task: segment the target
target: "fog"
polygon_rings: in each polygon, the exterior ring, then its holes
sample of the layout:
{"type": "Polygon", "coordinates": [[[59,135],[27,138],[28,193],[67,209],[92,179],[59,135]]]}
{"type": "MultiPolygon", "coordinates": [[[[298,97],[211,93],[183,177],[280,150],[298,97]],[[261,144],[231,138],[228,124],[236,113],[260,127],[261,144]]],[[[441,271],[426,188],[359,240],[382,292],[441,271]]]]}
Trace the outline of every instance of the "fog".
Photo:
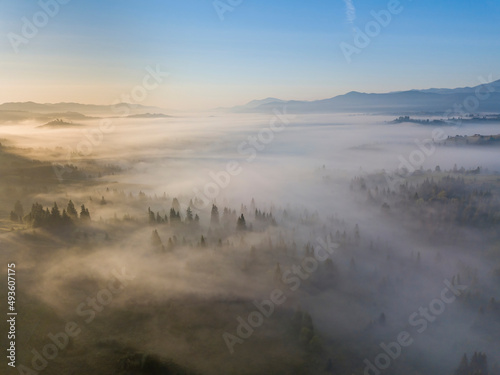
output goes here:
{"type": "Polygon", "coordinates": [[[356,114],[293,115],[278,107],[272,114],[183,114],[167,119],[133,119],[111,118],[85,121],[65,128],[46,128],[35,122],[0,126],[3,178],[2,185],[0,246],[3,264],[16,263],[18,322],[17,363],[45,374],[75,373],[160,374],[194,373],[205,374],[334,374],[447,374],[458,369],[463,354],[486,353],[491,375],[499,358],[500,270],[498,227],[500,166],[497,146],[451,146],[442,142],[450,135],[498,135],[500,125],[469,122],[439,126],[392,122],[396,116],[356,114]],[[91,221],[78,218],[62,229],[51,224],[35,226],[27,216],[35,202],[50,210],[56,201],[61,212],[71,199],[79,214],[82,203],[90,212],[91,221]],[[82,330],[51,359],[42,352],[51,341],[48,335],[64,332],[67,322],[76,322],[82,330]],[[272,311],[253,326],[249,314],[258,310],[254,301],[275,300],[272,311]],[[17,199],[22,203],[25,216],[15,223],[8,219],[17,199]],[[99,308],[89,308],[87,298],[97,297],[99,308]],[[242,338],[240,317],[250,333],[242,338]],[[423,318],[421,307],[430,310],[431,318],[423,318]],[[213,216],[213,204],[218,208],[219,224],[213,216]],[[187,218],[188,206],[199,221],[187,218]],[[33,349],[46,358],[37,363],[33,349]],[[243,213],[246,223],[236,222],[243,213]]]}

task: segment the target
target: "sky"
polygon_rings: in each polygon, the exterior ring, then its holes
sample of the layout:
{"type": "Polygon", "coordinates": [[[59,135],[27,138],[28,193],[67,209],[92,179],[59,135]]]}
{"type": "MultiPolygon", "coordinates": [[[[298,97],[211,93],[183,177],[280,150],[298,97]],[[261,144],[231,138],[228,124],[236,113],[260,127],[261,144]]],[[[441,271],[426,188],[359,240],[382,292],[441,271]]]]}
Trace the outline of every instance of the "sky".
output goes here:
{"type": "Polygon", "coordinates": [[[243,104],[251,100],[272,97],[289,100],[311,100],[328,98],[351,91],[382,92],[435,87],[460,87],[478,85],[478,76],[499,78],[500,46],[500,5],[498,0],[326,0],[307,1],[285,0],[135,0],[0,0],[0,103],[21,101],[108,104],[124,101],[181,110],[209,109],[243,104]],[[151,70],[162,73],[151,78],[151,70]],[[373,13],[381,15],[378,22],[373,13]]]}

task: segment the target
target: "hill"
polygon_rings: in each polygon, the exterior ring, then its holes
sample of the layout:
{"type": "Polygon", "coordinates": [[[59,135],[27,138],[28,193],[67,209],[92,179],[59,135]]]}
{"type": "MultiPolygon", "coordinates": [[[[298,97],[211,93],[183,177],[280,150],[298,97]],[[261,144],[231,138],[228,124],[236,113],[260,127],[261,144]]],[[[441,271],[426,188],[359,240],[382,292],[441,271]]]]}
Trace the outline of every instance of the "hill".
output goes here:
{"type": "Polygon", "coordinates": [[[500,112],[500,80],[488,84],[486,88],[484,85],[451,89],[436,89],[414,90],[384,93],[363,93],[354,91],[327,99],[311,101],[286,101],[270,98],[260,101],[252,101],[245,105],[233,107],[228,111],[237,113],[246,112],[271,113],[273,109],[287,107],[287,112],[296,113],[321,113],[344,112],[393,113],[438,113],[442,114],[456,111],[457,106],[466,113],[471,112],[500,112]],[[468,111],[465,103],[472,103],[478,101],[478,107],[468,111]],[[480,101],[477,93],[480,93],[480,101]]]}
{"type": "Polygon", "coordinates": [[[26,111],[0,110],[0,123],[24,122],[33,121],[42,123],[51,121],[59,118],[68,121],[78,120],[79,121],[98,119],[98,117],[94,117],[85,115],[81,113],[75,112],[68,112],[46,113],[47,114],[26,111]]]}
{"type": "Polygon", "coordinates": [[[165,118],[169,118],[174,117],[160,113],[140,113],[142,114],[137,114],[125,116],[128,118],[141,118],[148,119],[165,118]]]}
{"type": "Polygon", "coordinates": [[[82,126],[79,124],[77,124],[70,122],[65,121],[61,119],[56,119],[54,120],[49,122],[43,125],[37,127],[40,128],[62,128],[69,127],[82,126]]]}
{"type": "Polygon", "coordinates": [[[59,103],[44,103],[44,104],[32,102],[14,102],[4,103],[0,105],[0,111],[15,111],[32,112],[42,114],[76,112],[86,115],[109,115],[116,114],[121,115],[126,108],[130,114],[136,114],[148,112],[157,112],[161,113],[165,111],[164,109],[156,107],[145,106],[137,104],[122,103],[118,103],[114,105],[101,105],[74,103],[67,103],[63,102],[59,103]]]}

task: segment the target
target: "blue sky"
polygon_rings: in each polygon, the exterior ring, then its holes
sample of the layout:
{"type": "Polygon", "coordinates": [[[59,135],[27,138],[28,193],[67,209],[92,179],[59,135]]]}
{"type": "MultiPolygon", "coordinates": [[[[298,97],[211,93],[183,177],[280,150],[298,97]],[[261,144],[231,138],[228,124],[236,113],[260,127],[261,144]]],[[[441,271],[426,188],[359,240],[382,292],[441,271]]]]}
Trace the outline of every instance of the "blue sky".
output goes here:
{"type": "MultiPolygon", "coordinates": [[[[418,88],[476,85],[480,76],[500,78],[500,5],[498,0],[400,0],[402,11],[391,16],[391,21],[370,39],[370,44],[351,56],[351,62],[347,61],[340,47],[342,42],[354,45],[354,27],[364,31],[373,18],[370,12],[388,10],[388,1],[370,0],[351,0],[355,15],[353,22],[348,21],[346,0],[311,1],[281,0],[243,0],[220,19],[212,0],[72,0],[60,7],[59,11],[24,44],[20,44],[16,54],[9,38],[10,32],[22,36],[23,16],[31,21],[41,8],[37,1],[15,0],[0,0],[0,82],[2,86],[0,102],[31,100],[41,102],[74,101],[89,103],[109,104],[141,83],[147,67],[160,65],[162,70],[171,73],[158,88],[149,92],[143,103],[170,108],[189,109],[236,105],[255,99],[271,96],[286,99],[312,100],[330,97],[350,91],[380,92],[418,88]]],[[[233,0],[221,0],[219,3],[238,3],[233,0]]]]}

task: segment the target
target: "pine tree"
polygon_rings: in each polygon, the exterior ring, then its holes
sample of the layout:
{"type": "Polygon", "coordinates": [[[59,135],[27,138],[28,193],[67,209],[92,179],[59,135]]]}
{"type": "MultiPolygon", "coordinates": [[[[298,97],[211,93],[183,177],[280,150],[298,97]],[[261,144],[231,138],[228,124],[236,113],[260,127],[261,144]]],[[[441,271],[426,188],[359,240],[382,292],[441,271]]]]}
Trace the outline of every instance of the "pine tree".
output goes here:
{"type": "Polygon", "coordinates": [[[189,224],[190,223],[193,221],[193,216],[192,211],[190,207],[188,207],[186,211],[186,220],[189,224]]]}
{"type": "Polygon", "coordinates": [[[177,212],[181,211],[180,210],[180,204],[177,198],[173,198],[172,202],[172,206],[171,207],[177,212]]]}
{"type": "Polygon", "coordinates": [[[455,375],[469,375],[469,364],[468,359],[466,354],[464,353],[462,357],[461,361],[457,370],[455,371],[455,375]]]}
{"type": "Polygon", "coordinates": [[[58,203],[54,202],[54,205],[51,211],[51,215],[54,220],[58,220],[61,219],[61,215],[57,204],[58,203]]]}
{"type": "Polygon", "coordinates": [[[243,214],[241,214],[237,221],[237,229],[240,230],[245,230],[247,229],[245,219],[243,214]]]}
{"type": "Polygon", "coordinates": [[[173,250],[175,246],[174,242],[170,236],[169,238],[167,247],[169,251],[172,251],[173,250]]]}
{"type": "Polygon", "coordinates": [[[21,221],[24,216],[24,210],[22,205],[20,201],[18,200],[17,200],[14,207],[14,212],[18,217],[20,222],[21,221]]]}
{"type": "Polygon", "coordinates": [[[170,222],[173,224],[180,221],[180,213],[175,211],[174,207],[173,209],[172,207],[170,210],[170,222]]]}
{"type": "Polygon", "coordinates": [[[41,227],[46,225],[47,221],[47,218],[46,213],[43,209],[43,206],[38,203],[34,203],[32,206],[31,212],[28,216],[30,224],[35,228],[41,227]]]}
{"type": "Polygon", "coordinates": [[[470,362],[470,372],[475,375],[488,375],[488,371],[487,358],[486,354],[478,352],[474,352],[473,356],[470,362]]]}
{"type": "Polygon", "coordinates": [[[80,216],[80,220],[85,221],[90,221],[90,215],[89,210],[84,206],[86,205],[82,204],[81,209],[80,216]]]}
{"type": "Polygon", "coordinates": [[[67,214],[66,210],[64,208],[63,211],[61,221],[62,225],[67,226],[73,224],[72,220],[71,219],[67,214]]]}
{"type": "Polygon", "coordinates": [[[213,225],[219,225],[219,212],[217,206],[214,204],[213,204],[211,212],[211,220],[210,224],[213,225]]]}
{"type": "Polygon", "coordinates": [[[78,214],[72,201],[70,199],[67,205],[66,211],[69,217],[73,219],[74,219],[78,218],[78,214]]]}
{"type": "Polygon", "coordinates": [[[160,237],[157,230],[155,228],[152,232],[151,239],[151,243],[153,247],[157,248],[161,248],[163,245],[160,237]]]}
{"type": "Polygon", "coordinates": [[[156,220],[155,215],[153,211],[152,212],[149,206],[148,209],[148,213],[149,223],[151,224],[155,224],[156,222],[156,220]]]}
{"type": "Polygon", "coordinates": [[[61,223],[61,215],[58,207],[56,202],[54,202],[54,205],[50,212],[50,216],[48,222],[49,226],[54,227],[56,227],[60,225],[61,223]]]}

